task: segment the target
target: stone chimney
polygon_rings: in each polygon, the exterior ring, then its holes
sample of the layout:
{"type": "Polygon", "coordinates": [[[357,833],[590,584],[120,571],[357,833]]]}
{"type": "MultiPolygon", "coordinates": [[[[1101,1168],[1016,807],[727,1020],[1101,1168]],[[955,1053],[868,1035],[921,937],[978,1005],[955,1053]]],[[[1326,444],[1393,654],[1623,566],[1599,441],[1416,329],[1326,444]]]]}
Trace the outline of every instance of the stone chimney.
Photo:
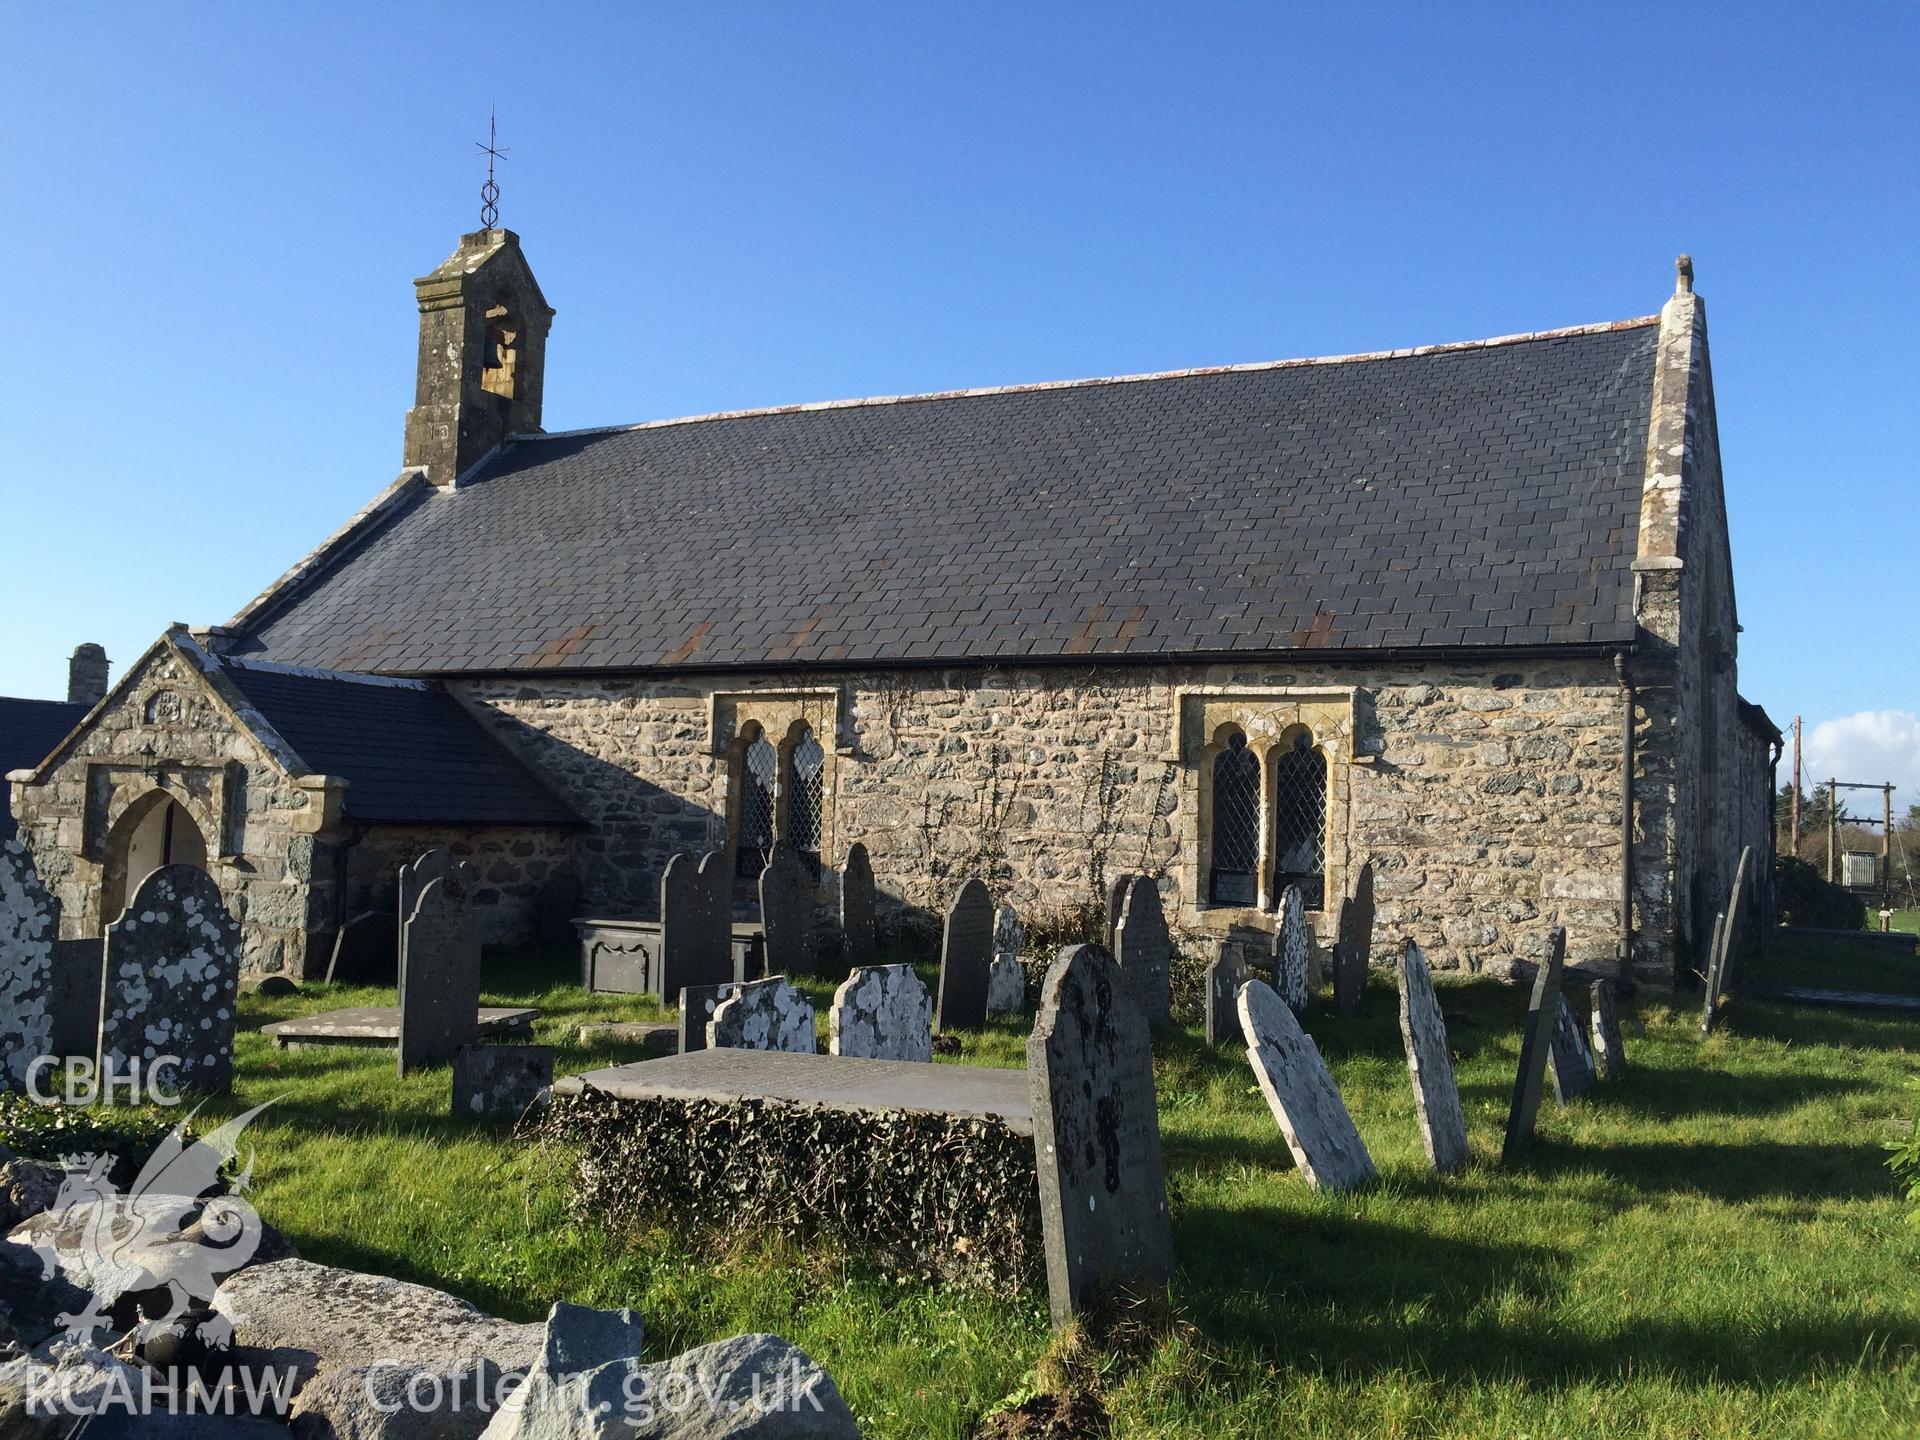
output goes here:
{"type": "Polygon", "coordinates": [[[95,642],[81,643],[70,656],[67,695],[67,703],[83,703],[91,706],[104,698],[109,687],[109,660],[103,647],[95,642]]]}
{"type": "Polygon", "coordinates": [[[464,234],[455,253],[434,272],[415,281],[420,323],[416,400],[405,421],[404,465],[425,467],[430,483],[446,488],[511,434],[540,431],[545,343],[553,316],[521,251],[517,234],[503,228],[464,234]]]}

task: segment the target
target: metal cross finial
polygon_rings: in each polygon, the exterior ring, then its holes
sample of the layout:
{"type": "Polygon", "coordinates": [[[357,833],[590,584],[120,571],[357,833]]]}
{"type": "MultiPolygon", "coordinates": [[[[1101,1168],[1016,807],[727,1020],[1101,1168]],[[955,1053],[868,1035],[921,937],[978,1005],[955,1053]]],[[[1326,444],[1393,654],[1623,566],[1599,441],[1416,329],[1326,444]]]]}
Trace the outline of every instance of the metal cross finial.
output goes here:
{"type": "Polygon", "coordinates": [[[486,143],[476,142],[477,148],[488,157],[487,178],[481,190],[482,201],[481,216],[483,229],[491,230],[497,226],[499,189],[494,177],[494,162],[509,153],[504,149],[496,146],[495,113],[490,107],[489,124],[489,139],[486,143]]]}

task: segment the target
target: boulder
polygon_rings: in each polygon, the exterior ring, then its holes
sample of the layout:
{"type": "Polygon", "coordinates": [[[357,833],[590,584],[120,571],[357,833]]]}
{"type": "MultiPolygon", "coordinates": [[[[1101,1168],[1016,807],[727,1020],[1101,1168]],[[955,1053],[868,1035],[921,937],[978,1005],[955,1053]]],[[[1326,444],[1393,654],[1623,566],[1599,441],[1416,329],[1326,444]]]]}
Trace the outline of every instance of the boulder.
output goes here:
{"type": "Polygon", "coordinates": [[[490,1440],[706,1440],[858,1440],[858,1427],[830,1378],[799,1349],[773,1334],[748,1334],[699,1348],[652,1365],[633,1356],[560,1378],[538,1373],[493,1419],[484,1434],[490,1440]]]}
{"type": "Polygon", "coordinates": [[[298,1394],[290,1421],[291,1433],[300,1440],[475,1440],[485,1431],[492,1413],[514,1385],[499,1365],[485,1358],[439,1365],[387,1364],[329,1369],[312,1380],[298,1394]]]}
{"type": "Polygon", "coordinates": [[[89,1295],[56,1270],[52,1278],[45,1278],[42,1257],[27,1244],[11,1238],[0,1241],[0,1323],[12,1330],[21,1349],[38,1345],[63,1327],[61,1317],[82,1312],[87,1306],[89,1295]]]}
{"type": "MultiPolygon", "coordinates": [[[[141,1396],[141,1370],[88,1345],[58,1339],[42,1347],[35,1354],[0,1363],[0,1440],[62,1440],[76,1429],[79,1418],[119,1399],[123,1404],[141,1396]]],[[[90,1436],[106,1433],[103,1420],[87,1425],[84,1433],[90,1436]]]]}
{"type": "Polygon", "coordinates": [[[630,1309],[604,1311],[560,1301],[550,1309],[538,1368],[550,1377],[562,1378],[615,1361],[636,1357],[643,1352],[644,1329],[638,1313],[630,1309]]]}
{"type": "Polygon", "coordinates": [[[59,1165],[23,1158],[9,1158],[0,1167],[0,1227],[10,1230],[17,1224],[52,1208],[64,1177],[64,1172],[59,1165]]]}

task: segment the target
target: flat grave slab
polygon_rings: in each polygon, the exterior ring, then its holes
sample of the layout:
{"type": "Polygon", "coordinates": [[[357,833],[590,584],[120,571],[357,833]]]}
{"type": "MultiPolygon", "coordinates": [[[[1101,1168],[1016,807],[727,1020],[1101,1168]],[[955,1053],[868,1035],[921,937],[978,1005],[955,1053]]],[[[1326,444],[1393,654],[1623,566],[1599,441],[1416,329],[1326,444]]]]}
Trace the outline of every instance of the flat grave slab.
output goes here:
{"type": "MultiPolygon", "coordinates": [[[[581,982],[586,989],[603,993],[659,994],[663,939],[660,920],[625,917],[589,917],[572,921],[580,940],[581,982]]],[[[734,981],[756,978],[764,971],[764,931],[757,922],[730,923],[734,981]]]]}
{"type": "Polygon", "coordinates": [[[710,1048],[682,1055],[595,1070],[555,1081],[555,1095],[576,1095],[588,1087],[627,1100],[661,1099],[727,1101],[762,1099],[852,1113],[908,1112],[998,1118],[1017,1134],[1031,1135],[1033,1126],[1027,1071],[785,1052],[710,1048]]]}
{"type": "Polygon", "coordinates": [[[1920,995],[1822,989],[1806,987],[1749,987],[1746,992],[1749,998],[1792,1004],[1805,1004],[1844,1008],[1874,1009],[1920,1013],[1920,995]]]}
{"type": "MultiPolygon", "coordinates": [[[[263,1025],[260,1032],[273,1038],[278,1048],[292,1049],[304,1046],[336,1046],[393,1047],[399,1040],[399,1010],[397,1006],[373,1007],[350,1007],[263,1025]]],[[[542,1012],[532,1007],[482,1007],[478,1013],[478,1033],[481,1038],[496,1040],[530,1036],[532,1022],[542,1012]]]]}
{"type": "Polygon", "coordinates": [[[663,1055],[676,1053],[679,1044],[678,1027],[674,1022],[598,1022],[583,1024],[578,1029],[577,1040],[581,1046],[605,1045],[628,1046],[644,1049],[651,1053],[663,1055]]]}

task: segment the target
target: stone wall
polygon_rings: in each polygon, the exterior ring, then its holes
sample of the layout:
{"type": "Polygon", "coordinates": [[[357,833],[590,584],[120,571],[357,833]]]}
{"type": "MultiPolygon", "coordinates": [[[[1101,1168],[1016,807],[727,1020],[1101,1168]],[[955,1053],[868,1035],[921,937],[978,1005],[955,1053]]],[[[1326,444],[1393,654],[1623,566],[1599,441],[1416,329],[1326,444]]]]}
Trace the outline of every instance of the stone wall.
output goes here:
{"type": "Polygon", "coordinates": [[[866,843],[883,893],[922,912],[939,913],[963,877],[976,872],[1034,921],[1098,903],[1106,875],[1142,869],[1160,878],[1170,921],[1191,938],[1223,934],[1233,924],[1273,925],[1271,913],[1198,904],[1202,753],[1222,715],[1247,714],[1249,733],[1297,714],[1329,754],[1328,882],[1335,894],[1366,857],[1377,865],[1383,957],[1402,934],[1418,938],[1436,966],[1502,968],[1534,954],[1552,924],[1568,927],[1570,959],[1611,966],[1618,950],[1622,693],[1606,659],[1568,662],[1212,667],[1075,667],[866,673],[835,677],[794,691],[790,675],[730,676],[705,684],[644,679],[465,682],[456,688],[594,824],[580,842],[579,869],[591,906],[610,911],[645,907],[671,854],[726,842],[733,714],[804,714],[834,755],[824,826],[829,862],[856,840],[866,843]]]}
{"type": "Polygon", "coordinates": [[[474,865],[480,878],[472,899],[484,945],[505,945],[533,939],[539,928],[542,890],[550,880],[573,870],[574,831],[559,828],[498,826],[453,828],[382,826],[369,829],[356,842],[342,845],[348,913],[370,910],[394,911],[397,904],[397,869],[429,850],[443,845],[474,865]]]}

